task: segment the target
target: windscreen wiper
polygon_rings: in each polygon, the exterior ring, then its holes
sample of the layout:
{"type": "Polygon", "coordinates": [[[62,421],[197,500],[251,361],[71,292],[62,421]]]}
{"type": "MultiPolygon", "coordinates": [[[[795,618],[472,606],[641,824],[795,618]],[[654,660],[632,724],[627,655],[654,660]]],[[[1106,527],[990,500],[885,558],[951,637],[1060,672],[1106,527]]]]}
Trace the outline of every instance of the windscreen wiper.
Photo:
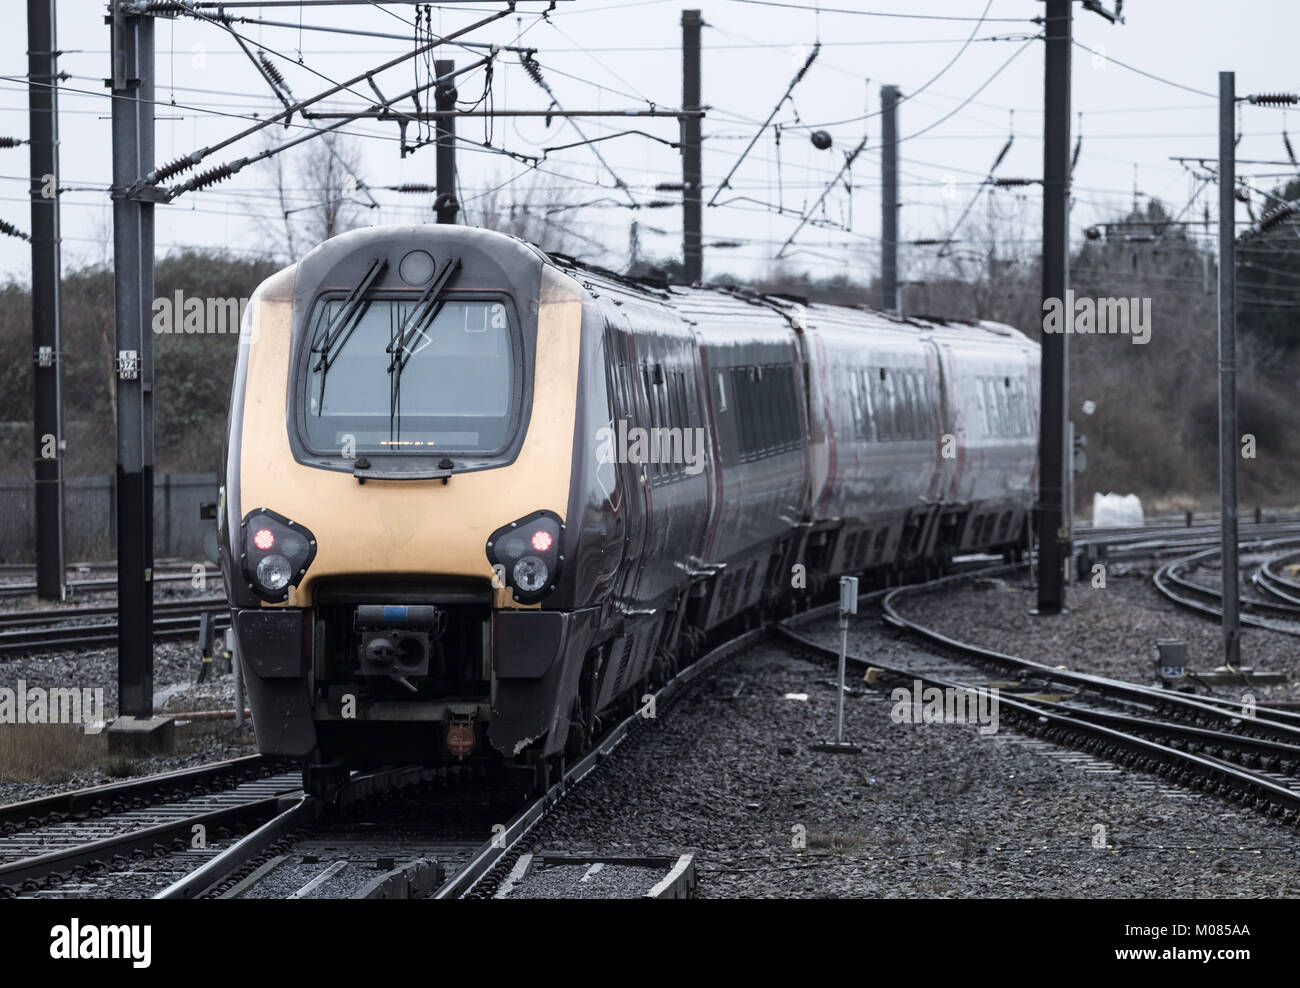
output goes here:
{"type": "Polygon", "coordinates": [[[450,281],[458,271],[461,263],[459,257],[452,257],[445,261],[430,285],[417,301],[397,335],[385,349],[391,356],[388,370],[391,375],[395,370],[400,374],[413,352],[409,348],[415,337],[435,319],[443,306],[442,295],[450,281]]]}
{"type": "Polygon", "coordinates": [[[330,367],[350,337],[369,306],[369,300],[364,296],[387,266],[387,258],[374,258],[359,282],[349,293],[333,318],[317,335],[311,346],[311,352],[321,354],[313,369],[321,374],[321,382],[318,408],[323,412],[323,401],[326,376],[330,367]]]}
{"type": "Polygon", "coordinates": [[[385,349],[391,355],[388,370],[390,377],[390,442],[396,442],[398,430],[401,374],[413,353],[410,346],[418,335],[436,319],[444,304],[442,296],[451,280],[459,270],[461,263],[459,257],[450,257],[444,262],[429,286],[416,302],[399,330],[385,349]]]}

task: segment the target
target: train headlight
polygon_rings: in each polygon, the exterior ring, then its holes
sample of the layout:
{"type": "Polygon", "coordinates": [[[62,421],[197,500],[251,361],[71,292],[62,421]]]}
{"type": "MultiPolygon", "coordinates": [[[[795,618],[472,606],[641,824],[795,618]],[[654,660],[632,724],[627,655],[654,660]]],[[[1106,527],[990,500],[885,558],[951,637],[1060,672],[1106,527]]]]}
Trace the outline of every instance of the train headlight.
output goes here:
{"type": "Polygon", "coordinates": [[[536,556],[530,555],[522,558],[515,565],[513,569],[513,580],[517,588],[526,593],[535,593],[545,585],[549,576],[549,570],[545,563],[536,556]]]}
{"type": "Polygon", "coordinates": [[[564,559],[562,537],[564,526],[557,515],[548,511],[537,511],[497,530],[487,541],[486,554],[495,572],[512,590],[515,601],[522,603],[536,603],[555,590],[560,569],[564,559]]]}
{"type": "Polygon", "coordinates": [[[268,509],[256,509],[244,518],[242,526],[243,549],[242,568],[250,588],[256,595],[269,602],[282,602],[287,598],[289,587],[298,585],[316,555],[316,541],[311,532],[302,526],[268,509]]]}
{"type": "Polygon", "coordinates": [[[278,592],[284,590],[288,585],[293,572],[287,558],[279,554],[271,554],[264,557],[258,562],[255,573],[256,581],[265,589],[272,592],[278,592]]]}

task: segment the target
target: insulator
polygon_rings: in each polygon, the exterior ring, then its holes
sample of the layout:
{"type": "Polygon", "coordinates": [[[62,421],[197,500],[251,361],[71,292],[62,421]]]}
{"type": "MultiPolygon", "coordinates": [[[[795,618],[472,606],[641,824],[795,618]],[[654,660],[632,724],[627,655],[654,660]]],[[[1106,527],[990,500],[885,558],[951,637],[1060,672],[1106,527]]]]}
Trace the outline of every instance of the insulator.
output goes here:
{"type": "Polygon", "coordinates": [[[820,51],[820,42],[816,42],[805,62],[796,75],[794,83],[798,83],[802,79],[817,57],[820,51]]]}
{"type": "Polygon", "coordinates": [[[1289,159],[1294,166],[1300,167],[1300,162],[1297,161],[1296,155],[1288,135],[1284,131],[1282,136],[1289,159]]]}
{"type": "Polygon", "coordinates": [[[29,236],[6,221],[0,220],[0,233],[27,241],[30,240],[29,236]]]}
{"type": "Polygon", "coordinates": [[[1014,140],[1014,135],[1010,135],[1006,142],[997,156],[993,164],[989,170],[990,174],[996,170],[1005,158],[1013,144],[1014,140]]]}
{"type": "Polygon", "coordinates": [[[188,3],[176,2],[172,0],[150,0],[145,6],[146,11],[151,14],[172,15],[194,12],[188,3]]]}
{"type": "Polygon", "coordinates": [[[197,190],[220,182],[228,178],[234,173],[235,169],[232,164],[226,163],[198,174],[189,180],[187,187],[191,190],[197,190]]]}
{"type": "Polygon", "coordinates": [[[161,182],[173,176],[194,166],[198,159],[193,155],[188,155],[174,160],[155,170],[154,177],[154,182],[161,182]]]}
{"type": "Polygon", "coordinates": [[[9,148],[16,147],[26,142],[23,139],[12,137],[0,137],[0,148],[9,148]]]}
{"type": "Polygon", "coordinates": [[[540,66],[533,55],[527,52],[521,59],[521,65],[529,76],[539,87],[549,92],[549,88],[542,75],[540,66]]]}
{"type": "Polygon", "coordinates": [[[1284,105],[1293,105],[1300,102],[1300,97],[1293,93],[1263,93],[1250,95],[1248,99],[1251,104],[1271,106],[1284,105]]]}
{"type": "Polygon", "coordinates": [[[1296,213],[1298,205],[1294,202],[1288,202],[1278,206],[1264,215],[1258,223],[1258,232],[1264,232],[1278,225],[1284,220],[1296,213]]]}
{"type": "Polygon", "coordinates": [[[263,51],[259,49],[257,55],[259,62],[266,73],[277,87],[283,90],[287,91],[288,89],[283,76],[276,66],[273,64],[263,51]]]}
{"type": "Polygon", "coordinates": [[[401,193],[431,193],[436,192],[436,186],[422,183],[405,183],[391,187],[393,191],[401,193]]]}
{"type": "Polygon", "coordinates": [[[1036,184],[1038,180],[1030,178],[1023,178],[1010,177],[1006,178],[995,178],[992,183],[996,187],[1011,187],[1026,186],[1036,184]]]}

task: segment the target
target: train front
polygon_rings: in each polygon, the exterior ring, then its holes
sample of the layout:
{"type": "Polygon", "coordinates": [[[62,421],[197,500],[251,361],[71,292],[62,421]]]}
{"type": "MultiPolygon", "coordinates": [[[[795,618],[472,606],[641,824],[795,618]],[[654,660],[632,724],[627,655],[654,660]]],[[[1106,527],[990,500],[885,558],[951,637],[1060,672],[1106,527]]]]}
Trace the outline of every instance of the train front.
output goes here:
{"type": "Polygon", "coordinates": [[[261,751],[304,758],[323,773],[381,762],[462,760],[556,748],[562,742],[577,677],[565,657],[595,622],[572,579],[578,533],[564,523],[569,514],[583,310],[579,287],[530,246],[497,233],[452,226],[375,227],[334,238],[261,285],[247,309],[232,397],[220,530],[222,565],[261,751]]]}

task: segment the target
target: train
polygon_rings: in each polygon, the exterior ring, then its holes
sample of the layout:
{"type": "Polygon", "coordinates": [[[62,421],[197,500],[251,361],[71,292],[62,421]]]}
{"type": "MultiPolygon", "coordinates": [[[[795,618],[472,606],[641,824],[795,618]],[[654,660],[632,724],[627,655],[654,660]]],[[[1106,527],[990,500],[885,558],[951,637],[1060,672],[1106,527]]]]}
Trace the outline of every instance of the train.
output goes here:
{"type": "Polygon", "coordinates": [[[530,769],[541,778],[591,746],[606,723],[725,635],[807,607],[847,573],[883,582],[940,571],[962,553],[1020,554],[1027,546],[1037,477],[1038,345],[1007,325],[904,316],[740,289],[617,275],[495,231],[454,225],[408,225],[359,229],[330,239],[259,285],[244,313],[231,397],[218,516],[219,558],[260,751],[302,759],[305,787],[326,792],[351,770],[381,763],[494,764],[530,769]]]}

